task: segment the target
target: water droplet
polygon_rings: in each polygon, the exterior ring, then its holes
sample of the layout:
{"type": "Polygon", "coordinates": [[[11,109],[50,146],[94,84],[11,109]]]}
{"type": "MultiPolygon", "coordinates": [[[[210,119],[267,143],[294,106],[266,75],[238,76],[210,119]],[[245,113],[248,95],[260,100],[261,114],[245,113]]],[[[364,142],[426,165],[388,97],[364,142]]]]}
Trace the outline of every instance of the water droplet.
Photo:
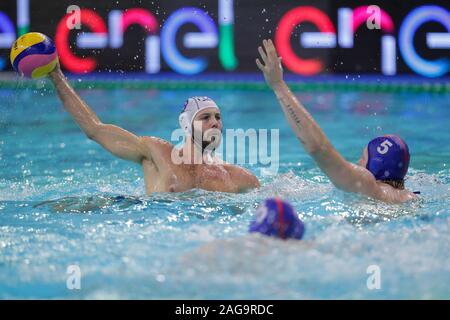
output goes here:
{"type": "Polygon", "coordinates": [[[156,280],[159,282],[164,282],[165,280],[165,276],[161,274],[160,274],[156,276],[156,280]]]}

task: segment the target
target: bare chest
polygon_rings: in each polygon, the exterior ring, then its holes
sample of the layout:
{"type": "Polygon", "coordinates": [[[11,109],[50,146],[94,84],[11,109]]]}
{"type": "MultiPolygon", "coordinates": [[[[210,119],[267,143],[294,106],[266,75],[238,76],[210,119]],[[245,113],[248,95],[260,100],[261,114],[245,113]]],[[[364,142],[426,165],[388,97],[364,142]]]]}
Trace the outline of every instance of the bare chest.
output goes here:
{"type": "Polygon", "coordinates": [[[143,165],[145,184],[147,193],[156,192],[181,192],[196,188],[212,191],[231,192],[237,192],[240,188],[233,180],[233,176],[227,168],[221,165],[169,165],[166,167],[161,167],[157,168],[149,163],[143,165]]]}
{"type": "Polygon", "coordinates": [[[218,165],[205,165],[200,168],[197,168],[193,177],[193,181],[197,188],[214,191],[231,192],[237,192],[238,186],[233,180],[232,174],[224,166],[218,165]]]}

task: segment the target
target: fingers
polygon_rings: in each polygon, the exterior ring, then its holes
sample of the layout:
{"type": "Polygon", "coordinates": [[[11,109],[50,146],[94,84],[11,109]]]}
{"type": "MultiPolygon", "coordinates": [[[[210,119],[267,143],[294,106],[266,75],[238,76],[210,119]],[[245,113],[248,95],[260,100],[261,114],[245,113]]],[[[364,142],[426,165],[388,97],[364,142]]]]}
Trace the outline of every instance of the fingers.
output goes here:
{"type": "Polygon", "coordinates": [[[264,67],[259,60],[260,59],[256,59],[256,64],[258,68],[262,71],[264,71],[264,67]]]}
{"type": "Polygon", "coordinates": [[[269,56],[268,45],[269,47],[268,43],[268,40],[265,39],[263,40],[263,44],[266,54],[267,52],[267,56],[269,56]]]}
{"type": "Polygon", "coordinates": [[[258,67],[262,72],[265,67],[274,63],[280,63],[281,59],[278,55],[276,51],[276,49],[271,39],[267,39],[269,40],[263,40],[263,46],[258,46],[258,51],[264,63],[264,66],[259,59],[255,60],[258,67]]]}
{"type": "Polygon", "coordinates": [[[261,51],[263,51],[265,56],[264,55],[263,59],[266,65],[268,61],[276,61],[278,60],[278,56],[276,50],[276,49],[271,39],[267,40],[263,40],[263,45],[265,50],[261,49],[259,49],[261,56],[261,51]]]}
{"type": "Polygon", "coordinates": [[[270,50],[269,45],[269,41],[271,40],[265,40],[264,38],[263,43],[264,48],[266,51],[268,55],[269,53],[269,48],[270,50]]]}
{"type": "Polygon", "coordinates": [[[259,45],[258,50],[260,55],[265,65],[267,65],[268,61],[267,56],[262,47],[260,46],[259,45]]]}
{"type": "Polygon", "coordinates": [[[271,58],[275,60],[278,59],[277,53],[274,45],[271,39],[270,38],[267,42],[266,49],[267,55],[271,58]]]}

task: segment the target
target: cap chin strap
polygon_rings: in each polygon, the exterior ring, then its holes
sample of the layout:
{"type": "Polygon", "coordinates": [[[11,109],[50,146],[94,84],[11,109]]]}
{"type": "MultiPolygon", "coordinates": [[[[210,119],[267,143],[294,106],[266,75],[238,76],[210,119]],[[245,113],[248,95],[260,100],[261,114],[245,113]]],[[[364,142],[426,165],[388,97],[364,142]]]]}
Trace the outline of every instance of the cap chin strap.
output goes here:
{"type": "Polygon", "coordinates": [[[207,159],[210,163],[213,159],[213,155],[215,151],[215,149],[211,150],[206,150],[206,148],[203,148],[203,144],[202,146],[203,141],[200,143],[196,141],[195,140],[193,135],[189,135],[191,136],[191,141],[193,144],[195,149],[197,147],[202,153],[202,160],[204,155],[208,156],[207,157],[207,159]]]}
{"type": "Polygon", "coordinates": [[[202,149],[202,153],[203,153],[203,149],[202,142],[198,142],[194,139],[194,135],[193,134],[189,135],[191,136],[191,140],[194,146],[194,147],[198,147],[201,151],[202,149]]]}
{"type": "Polygon", "coordinates": [[[192,126],[190,122],[189,124],[188,115],[185,113],[181,113],[179,117],[179,122],[181,127],[184,131],[186,135],[192,135],[192,130],[191,126],[192,126]]]}

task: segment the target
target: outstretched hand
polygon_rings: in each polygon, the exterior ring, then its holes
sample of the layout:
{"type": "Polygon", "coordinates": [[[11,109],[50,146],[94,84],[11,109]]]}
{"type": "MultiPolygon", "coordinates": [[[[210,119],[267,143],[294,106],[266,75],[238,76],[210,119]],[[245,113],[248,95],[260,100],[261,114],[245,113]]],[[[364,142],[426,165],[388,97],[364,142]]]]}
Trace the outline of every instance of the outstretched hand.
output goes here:
{"type": "Polygon", "coordinates": [[[263,41],[264,50],[261,46],[258,49],[261,58],[264,63],[264,66],[259,59],[256,59],[256,64],[263,73],[266,81],[268,85],[272,88],[283,81],[283,70],[281,64],[281,58],[277,54],[275,47],[271,39],[263,41]]]}
{"type": "Polygon", "coordinates": [[[59,57],[58,60],[56,63],[55,68],[47,75],[50,76],[51,79],[52,75],[55,75],[59,73],[60,69],[60,66],[59,57]]]}

